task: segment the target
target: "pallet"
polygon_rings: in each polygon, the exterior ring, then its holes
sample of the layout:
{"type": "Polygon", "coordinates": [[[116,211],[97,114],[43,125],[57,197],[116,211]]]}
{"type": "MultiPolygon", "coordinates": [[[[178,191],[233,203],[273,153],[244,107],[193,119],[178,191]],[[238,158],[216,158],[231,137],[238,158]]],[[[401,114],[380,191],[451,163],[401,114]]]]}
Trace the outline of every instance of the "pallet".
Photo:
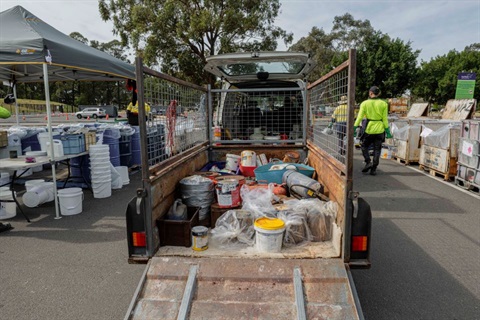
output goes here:
{"type": "Polygon", "coordinates": [[[419,165],[419,169],[429,173],[430,175],[435,177],[439,176],[443,178],[446,181],[451,181],[454,177],[455,176],[447,172],[448,173],[438,171],[432,168],[425,167],[424,165],[419,165]]]}
{"type": "Polygon", "coordinates": [[[455,184],[460,187],[466,190],[472,191],[478,194],[480,194],[480,186],[479,186],[474,183],[461,178],[457,176],[455,178],[455,184]]]}
{"type": "Polygon", "coordinates": [[[407,160],[399,157],[397,156],[392,156],[392,160],[394,160],[398,162],[400,164],[408,165],[413,164],[418,164],[418,161],[407,160]]]}

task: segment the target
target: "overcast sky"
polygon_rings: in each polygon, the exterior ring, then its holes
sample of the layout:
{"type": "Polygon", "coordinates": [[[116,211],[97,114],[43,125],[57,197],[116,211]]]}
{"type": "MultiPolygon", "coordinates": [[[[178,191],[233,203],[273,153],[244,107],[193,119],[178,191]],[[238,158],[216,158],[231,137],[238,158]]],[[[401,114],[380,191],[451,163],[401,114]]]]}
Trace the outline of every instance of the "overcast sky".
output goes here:
{"type": "MultiPolygon", "coordinates": [[[[294,42],[307,35],[314,25],[330,33],[334,17],[349,13],[357,20],[364,20],[368,19],[375,30],[379,30],[393,38],[399,38],[406,42],[411,40],[413,49],[418,49],[422,50],[419,58],[427,61],[436,56],[445,54],[454,49],[461,51],[467,46],[473,43],[480,43],[480,0],[456,0],[452,1],[430,0],[419,1],[415,0],[381,0],[375,1],[353,0],[348,1],[338,0],[281,0],[282,5],[280,14],[275,24],[294,34],[294,42]]],[[[75,31],[79,32],[88,39],[103,42],[111,41],[114,37],[112,32],[113,26],[111,22],[105,22],[100,18],[97,0],[0,0],[0,11],[6,10],[16,5],[20,5],[38,17],[65,34],[69,34],[75,31]]],[[[286,48],[282,45],[278,50],[286,48]]]]}

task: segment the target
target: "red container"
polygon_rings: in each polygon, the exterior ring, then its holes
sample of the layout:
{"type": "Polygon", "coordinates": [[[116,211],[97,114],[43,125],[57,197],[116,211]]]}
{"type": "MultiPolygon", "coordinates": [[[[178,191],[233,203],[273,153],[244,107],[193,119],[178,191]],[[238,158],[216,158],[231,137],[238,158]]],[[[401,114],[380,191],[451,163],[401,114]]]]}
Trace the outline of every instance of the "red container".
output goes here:
{"type": "Polygon", "coordinates": [[[258,167],[254,166],[246,166],[240,165],[240,170],[243,176],[250,177],[255,177],[255,175],[254,170],[258,167]]]}

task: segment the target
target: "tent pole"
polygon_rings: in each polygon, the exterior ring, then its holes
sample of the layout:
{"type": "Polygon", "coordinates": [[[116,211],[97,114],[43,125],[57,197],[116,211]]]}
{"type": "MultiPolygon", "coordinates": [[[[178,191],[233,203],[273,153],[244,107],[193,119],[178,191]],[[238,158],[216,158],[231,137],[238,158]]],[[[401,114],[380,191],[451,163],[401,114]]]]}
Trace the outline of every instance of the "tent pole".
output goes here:
{"type": "Polygon", "coordinates": [[[51,114],[50,97],[48,75],[48,68],[47,63],[44,63],[43,66],[44,83],[45,89],[45,98],[47,113],[47,124],[48,128],[50,145],[51,159],[50,161],[52,170],[53,187],[55,198],[55,219],[60,219],[58,202],[57,191],[56,177],[55,158],[53,139],[53,135],[51,125],[51,114]]]}
{"type": "Polygon", "coordinates": [[[16,88],[16,84],[14,81],[13,86],[13,91],[15,102],[16,121],[17,126],[19,126],[19,113],[18,108],[17,95],[16,88]]]}

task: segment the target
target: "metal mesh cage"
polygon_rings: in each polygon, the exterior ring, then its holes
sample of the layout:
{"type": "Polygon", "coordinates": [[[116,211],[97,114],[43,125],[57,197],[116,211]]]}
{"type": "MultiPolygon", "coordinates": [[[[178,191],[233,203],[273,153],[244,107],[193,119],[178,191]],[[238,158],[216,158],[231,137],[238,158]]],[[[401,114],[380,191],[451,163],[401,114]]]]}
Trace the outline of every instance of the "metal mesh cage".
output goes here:
{"type": "Polygon", "coordinates": [[[201,90],[197,88],[191,87],[185,84],[177,83],[151,75],[145,75],[144,82],[144,100],[150,107],[150,111],[147,118],[147,153],[149,166],[152,166],[163,161],[192,147],[207,141],[208,136],[207,123],[206,90],[201,90]]]}
{"type": "MultiPolygon", "coordinates": [[[[288,140],[292,142],[302,143],[303,133],[302,125],[304,100],[300,88],[294,88],[276,89],[244,89],[212,90],[212,103],[214,110],[214,124],[221,125],[223,129],[222,139],[222,143],[236,143],[243,141],[250,143],[268,143],[263,140],[273,142],[283,140],[288,140]]],[[[292,87],[296,84],[291,83],[292,87]]]]}
{"type": "Polygon", "coordinates": [[[310,124],[308,132],[308,139],[325,151],[344,164],[346,163],[346,146],[347,148],[346,136],[348,124],[348,117],[349,109],[347,96],[348,90],[348,68],[345,68],[314,84],[308,91],[308,95],[310,108],[308,116],[308,121],[310,124]]]}

